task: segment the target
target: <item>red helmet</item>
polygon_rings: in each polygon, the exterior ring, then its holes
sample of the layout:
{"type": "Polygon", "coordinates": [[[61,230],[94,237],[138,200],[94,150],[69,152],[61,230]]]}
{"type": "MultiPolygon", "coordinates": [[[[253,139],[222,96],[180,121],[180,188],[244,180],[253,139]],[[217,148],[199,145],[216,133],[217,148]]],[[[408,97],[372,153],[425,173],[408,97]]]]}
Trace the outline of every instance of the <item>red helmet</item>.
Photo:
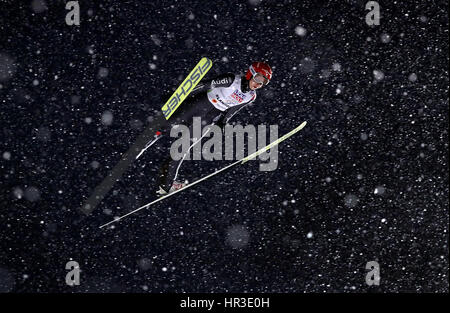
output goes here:
{"type": "Polygon", "coordinates": [[[262,62],[254,62],[249,68],[246,74],[246,79],[249,80],[253,77],[254,77],[258,74],[262,75],[264,79],[264,85],[266,85],[270,82],[272,75],[272,70],[270,66],[266,63],[262,62]]]}

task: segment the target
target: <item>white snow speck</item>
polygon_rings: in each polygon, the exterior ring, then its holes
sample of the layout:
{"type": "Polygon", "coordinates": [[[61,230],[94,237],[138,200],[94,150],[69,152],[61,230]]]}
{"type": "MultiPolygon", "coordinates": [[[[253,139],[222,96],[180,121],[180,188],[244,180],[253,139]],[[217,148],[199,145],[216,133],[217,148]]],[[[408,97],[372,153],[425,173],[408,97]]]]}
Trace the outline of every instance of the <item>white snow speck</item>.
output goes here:
{"type": "Polygon", "coordinates": [[[104,78],[108,76],[109,72],[109,70],[108,69],[104,67],[100,67],[98,73],[98,78],[104,78]]]}
{"type": "Polygon", "coordinates": [[[385,193],[385,188],[383,186],[379,186],[375,188],[374,193],[375,194],[381,195],[385,193]]]}
{"type": "Polygon", "coordinates": [[[18,199],[20,199],[24,196],[24,192],[23,191],[20,187],[16,187],[13,191],[13,195],[18,199]]]}
{"type": "Polygon", "coordinates": [[[411,73],[408,78],[409,80],[409,81],[413,82],[417,81],[417,75],[415,73],[411,73]]]}
{"type": "Polygon", "coordinates": [[[384,79],[384,73],[382,71],[378,70],[373,70],[373,74],[375,79],[377,80],[381,80],[384,79]]]}
{"type": "Polygon", "coordinates": [[[336,62],[337,63],[333,63],[332,67],[333,71],[341,71],[341,66],[340,64],[336,62]]]}
{"type": "Polygon", "coordinates": [[[346,194],[344,201],[346,206],[350,208],[352,208],[356,206],[358,204],[359,200],[359,199],[356,195],[352,194],[348,194],[347,196],[346,194]]]}
{"type": "Polygon", "coordinates": [[[295,29],[295,33],[300,36],[302,37],[306,35],[307,34],[307,30],[303,27],[299,25],[299,27],[298,25],[295,29]]]}
{"type": "Polygon", "coordinates": [[[102,124],[106,126],[108,126],[112,124],[113,120],[113,115],[111,111],[105,111],[102,115],[101,120],[102,124]]]}
{"type": "Polygon", "coordinates": [[[3,154],[3,158],[6,160],[10,160],[11,156],[11,153],[7,151],[6,150],[3,154]]]}
{"type": "Polygon", "coordinates": [[[313,239],[313,232],[310,232],[307,234],[307,238],[311,239],[312,237],[313,239]]]}
{"type": "Polygon", "coordinates": [[[381,41],[384,43],[389,43],[391,40],[391,36],[388,34],[385,33],[381,35],[381,41]]]}

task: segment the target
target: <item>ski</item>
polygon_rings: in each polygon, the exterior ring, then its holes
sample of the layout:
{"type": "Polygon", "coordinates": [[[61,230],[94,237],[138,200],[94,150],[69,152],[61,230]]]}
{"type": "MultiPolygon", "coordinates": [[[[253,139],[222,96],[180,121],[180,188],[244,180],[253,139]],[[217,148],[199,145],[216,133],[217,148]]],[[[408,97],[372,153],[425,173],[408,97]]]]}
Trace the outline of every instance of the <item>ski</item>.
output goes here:
{"type": "Polygon", "coordinates": [[[154,134],[154,139],[153,139],[146,144],[146,145],[136,157],[137,160],[149,147],[150,147],[158,140],[162,137],[162,133],[158,131],[157,131],[155,135],[154,134]]]}
{"type": "MultiPolygon", "coordinates": [[[[162,108],[163,113],[167,121],[170,117],[191,92],[197,90],[196,86],[210,69],[212,66],[212,61],[205,57],[203,57],[196,66],[177,89],[165,104],[162,108]],[[186,90],[184,87],[189,84],[189,86],[186,90]]],[[[140,152],[136,157],[137,159],[163,135],[158,131],[152,140],[148,142],[144,148],[140,152]]]]}
{"type": "Polygon", "coordinates": [[[196,86],[210,69],[212,66],[212,61],[205,57],[203,57],[172,95],[164,105],[162,108],[162,111],[167,121],[170,117],[196,86]]]}
{"type": "Polygon", "coordinates": [[[100,229],[118,221],[124,218],[141,210],[149,207],[154,204],[174,195],[179,192],[183,191],[197,184],[230,168],[238,164],[243,164],[252,159],[283,141],[290,137],[301,130],[305,126],[307,122],[305,121],[297,127],[283,136],[266,146],[242,159],[235,162],[217,171],[197,180],[190,184],[189,184],[182,188],[173,192],[163,196],[122,216],[118,217],[111,221],[99,227],[100,229]]]}

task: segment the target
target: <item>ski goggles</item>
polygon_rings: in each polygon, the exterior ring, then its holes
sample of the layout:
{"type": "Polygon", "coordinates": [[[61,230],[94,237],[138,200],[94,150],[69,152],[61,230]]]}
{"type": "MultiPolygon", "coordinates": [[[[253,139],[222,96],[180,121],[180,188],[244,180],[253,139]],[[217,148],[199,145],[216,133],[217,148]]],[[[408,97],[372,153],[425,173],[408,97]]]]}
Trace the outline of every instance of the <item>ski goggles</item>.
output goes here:
{"type": "Polygon", "coordinates": [[[257,73],[257,74],[253,76],[253,80],[257,83],[261,85],[265,85],[264,86],[268,84],[269,82],[269,81],[266,77],[261,74],[257,73]]]}

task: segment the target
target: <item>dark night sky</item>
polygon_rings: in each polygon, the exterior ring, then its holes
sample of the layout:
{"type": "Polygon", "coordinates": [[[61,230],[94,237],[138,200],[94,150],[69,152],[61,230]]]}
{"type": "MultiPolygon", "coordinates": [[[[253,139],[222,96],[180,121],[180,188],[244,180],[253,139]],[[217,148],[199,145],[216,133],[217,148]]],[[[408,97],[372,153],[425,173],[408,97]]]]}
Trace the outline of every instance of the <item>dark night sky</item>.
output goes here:
{"type": "MultiPolygon", "coordinates": [[[[0,1],[0,292],[410,292],[448,292],[448,225],[448,82],[448,1],[381,1],[381,25],[369,27],[365,22],[365,1],[303,1],[287,0],[213,1],[129,1],[80,1],[81,26],[65,25],[65,1],[0,1]],[[215,62],[207,77],[226,72],[244,73],[251,61],[269,61],[274,71],[272,83],[258,93],[257,102],[232,119],[235,123],[278,125],[280,136],[307,120],[305,129],[279,146],[279,167],[273,172],[260,172],[256,161],[234,168],[116,224],[114,229],[97,229],[100,225],[155,199],[157,169],[168,151],[161,148],[150,150],[130,168],[90,216],[85,216],[77,210],[144,130],[179,83],[203,55],[215,62]],[[65,286],[66,262],[76,260],[82,269],[80,287],[65,286]],[[378,260],[381,270],[381,286],[366,286],[365,263],[378,260]]],[[[230,161],[189,163],[185,171],[192,179],[203,177],[230,161]]]]}

